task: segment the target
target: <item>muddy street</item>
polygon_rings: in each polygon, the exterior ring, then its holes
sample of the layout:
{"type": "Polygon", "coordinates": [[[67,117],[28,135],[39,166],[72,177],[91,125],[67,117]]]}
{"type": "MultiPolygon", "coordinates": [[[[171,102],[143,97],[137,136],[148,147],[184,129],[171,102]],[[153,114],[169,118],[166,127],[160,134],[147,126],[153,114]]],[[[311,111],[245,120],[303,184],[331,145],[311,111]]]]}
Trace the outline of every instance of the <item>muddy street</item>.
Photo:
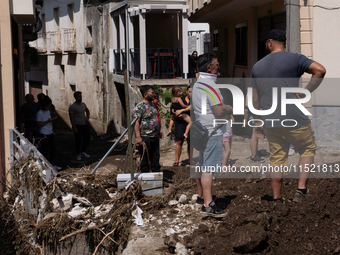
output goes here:
{"type": "MultiPolygon", "coordinates": [[[[56,199],[52,200],[42,221],[36,225],[36,217],[22,222],[23,217],[28,217],[17,204],[13,207],[14,199],[10,200],[8,207],[19,211],[15,212],[16,221],[29,230],[31,226],[36,226],[38,233],[48,233],[49,239],[42,239],[38,242],[43,248],[45,254],[51,254],[69,252],[73,254],[82,247],[84,254],[92,254],[98,244],[104,237],[103,233],[96,232],[95,226],[103,226],[104,234],[113,230],[107,227],[112,218],[119,220],[117,233],[110,235],[113,241],[107,240],[100,245],[99,251],[103,254],[172,254],[323,254],[338,253],[340,249],[338,239],[340,235],[339,209],[340,197],[337,191],[339,183],[335,172],[331,178],[311,178],[308,185],[310,191],[306,200],[299,204],[292,202],[298,179],[285,178],[283,182],[283,194],[286,203],[267,201],[271,195],[270,180],[263,175],[259,177],[251,173],[247,174],[246,178],[227,178],[217,175],[213,185],[213,194],[219,198],[216,202],[227,211],[227,216],[220,218],[208,217],[201,214],[201,205],[196,204],[197,193],[194,179],[190,178],[190,166],[173,167],[175,155],[175,146],[173,142],[161,144],[161,170],[164,175],[164,183],[163,196],[159,197],[145,198],[137,192],[117,195],[117,175],[125,171],[127,142],[123,140],[111,154],[103,162],[94,175],[89,174],[118,137],[93,136],[89,150],[91,158],[83,161],[76,161],[73,151],[73,133],[67,129],[56,129],[57,145],[57,158],[63,168],[57,180],[59,187],[67,194],[63,199],[67,208],[61,210],[56,199]],[[133,221],[134,217],[125,218],[126,213],[131,213],[135,199],[139,200],[139,205],[142,210],[142,225],[136,225],[133,221]],[[90,228],[91,235],[79,233],[75,239],[59,240],[77,230],[90,228]],[[62,230],[51,226],[51,218],[64,223],[62,230]],[[65,219],[65,211],[69,215],[65,219]],[[117,203],[121,205],[112,207],[117,203]]],[[[234,136],[230,163],[238,169],[243,166],[252,166],[270,163],[268,157],[263,164],[250,162],[249,138],[234,136]]],[[[315,159],[315,164],[335,169],[339,163],[338,157],[340,149],[336,147],[319,147],[315,159]]],[[[267,140],[262,140],[259,144],[260,151],[268,151],[267,140]]],[[[289,164],[297,164],[299,156],[296,154],[289,157],[289,164]]],[[[185,143],[181,159],[184,164],[187,159],[185,143]]],[[[20,232],[11,237],[30,235],[24,234],[20,232]]],[[[14,224],[12,220],[4,224],[14,224]]],[[[198,156],[195,151],[194,159],[198,156]]]]}

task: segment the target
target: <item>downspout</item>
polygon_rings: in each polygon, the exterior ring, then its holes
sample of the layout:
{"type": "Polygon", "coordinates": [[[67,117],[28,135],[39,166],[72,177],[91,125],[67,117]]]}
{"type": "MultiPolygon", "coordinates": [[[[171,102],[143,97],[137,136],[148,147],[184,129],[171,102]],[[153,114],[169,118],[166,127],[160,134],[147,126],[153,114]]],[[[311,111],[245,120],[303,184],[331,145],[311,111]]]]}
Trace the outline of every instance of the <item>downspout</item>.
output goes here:
{"type": "Polygon", "coordinates": [[[109,97],[109,85],[108,70],[108,65],[107,61],[105,61],[106,63],[106,86],[107,102],[107,132],[108,134],[108,130],[110,119],[110,112],[109,97]]]}
{"type": "Polygon", "coordinates": [[[285,0],[286,10],[286,28],[287,44],[286,48],[288,52],[299,53],[301,53],[301,47],[300,26],[300,5],[299,0],[285,0]]]}
{"type": "Polygon", "coordinates": [[[128,153],[130,157],[130,159],[131,181],[135,180],[134,179],[133,158],[132,147],[132,128],[130,124],[131,122],[131,118],[129,94],[130,72],[129,67],[130,67],[129,36],[129,27],[128,22],[129,16],[128,7],[126,4],[125,11],[125,34],[126,40],[125,40],[126,62],[126,70],[124,74],[125,91],[126,109],[127,120],[128,132],[128,153]]]}
{"type": "MultiPolygon", "coordinates": [[[[4,184],[5,182],[5,157],[4,138],[4,127],[3,114],[3,110],[2,83],[2,73],[1,54],[1,35],[0,37],[0,97],[2,106],[0,110],[0,179],[4,184]]],[[[2,195],[5,189],[5,188],[0,182],[0,195],[2,195]]],[[[1,24],[0,26],[0,36],[1,34],[1,24]]]]}
{"type": "MultiPolygon", "coordinates": [[[[110,113],[109,96],[109,84],[108,69],[108,65],[107,56],[108,52],[107,51],[107,47],[105,47],[105,58],[106,58],[104,62],[106,65],[106,88],[107,106],[107,125],[106,129],[108,134],[108,130],[110,119],[110,113]]],[[[102,15],[102,30],[104,29],[104,15],[102,15]]],[[[102,37],[104,36],[104,32],[102,31],[102,37]]],[[[104,41],[104,38],[101,40],[104,41]]],[[[104,10],[103,11],[104,13],[104,10]]]]}

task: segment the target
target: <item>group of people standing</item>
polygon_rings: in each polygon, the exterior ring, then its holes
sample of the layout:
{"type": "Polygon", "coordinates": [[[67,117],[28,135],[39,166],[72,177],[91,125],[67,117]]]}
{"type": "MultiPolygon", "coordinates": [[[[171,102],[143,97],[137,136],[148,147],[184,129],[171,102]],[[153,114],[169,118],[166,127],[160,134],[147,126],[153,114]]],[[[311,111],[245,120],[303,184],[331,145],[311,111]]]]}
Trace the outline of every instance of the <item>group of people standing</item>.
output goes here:
{"type": "MultiPolygon", "coordinates": [[[[251,75],[250,84],[252,91],[252,100],[255,110],[267,110],[272,107],[273,97],[272,88],[284,88],[288,87],[295,88],[299,87],[299,77],[306,72],[313,75],[305,89],[312,93],[320,84],[326,72],[323,66],[301,54],[285,52],[286,37],[284,31],[275,28],[267,35],[266,46],[269,54],[254,65],[251,75]]],[[[269,143],[270,155],[270,165],[279,169],[287,165],[287,161],[290,145],[294,144],[294,148],[300,155],[299,164],[300,174],[293,202],[299,202],[304,199],[308,192],[307,184],[309,175],[308,168],[313,163],[316,147],[314,132],[308,116],[304,116],[299,108],[295,105],[289,105],[285,116],[281,115],[281,107],[269,115],[261,116],[254,115],[255,127],[255,136],[263,139],[265,134],[269,143]],[[279,126],[284,119],[294,120],[297,124],[290,128],[279,126]],[[278,120],[273,127],[268,120],[278,120]],[[264,122],[264,127],[260,119],[264,122]]],[[[214,130],[213,122],[215,118],[226,119],[233,111],[231,106],[222,104],[223,98],[216,84],[219,65],[217,57],[213,54],[205,54],[198,59],[198,69],[200,76],[193,88],[192,96],[194,111],[197,120],[211,132],[214,130]],[[207,113],[202,115],[202,94],[207,91],[219,97],[220,101],[207,96],[207,113]],[[199,88],[208,83],[204,90],[199,88]]],[[[225,212],[215,204],[212,194],[212,173],[204,172],[199,174],[197,181],[198,196],[197,203],[202,204],[202,213],[218,216],[224,216],[225,212]]],[[[216,133],[210,137],[205,150],[200,152],[200,165],[207,168],[222,163],[223,151],[223,126],[216,133]]],[[[285,203],[285,199],[281,193],[283,171],[270,171],[271,183],[273,194],[271,201],[277,201],[285,203]]],[[[299,99],[307,96],[302,93],[292,93],[287,96],[291,99],[299,99]]]]}
{"type": "MultiPolygon", "coordinates": [[[[232,133],[228,124],[222,126],[215,130],[214,119],[227,119],[232,120],[233,108],[223,101],[223,97],[216,84],[220,66],[216,55],[209,53],[198,56],[197,65],[198,79],[187,95],[187,99],[180,98],[181,92],[177,87],[173,89],[174,98],[171,105],[180,104],[171,109],[176,118],[174,120],[181,130],[180,134],[176,132],[176,161],[174,165],[178,165],[181,148],[185,137],[189,138],[187,130],[177,124],[181,122],[189,126],[192,120],[183,114],[193,107],[196,120],[202,124],[208,130],[211,135],[204,150],[199,153],[199,164],[207,169],[211,166],[222,165],[226,166],[231,147],[232,133]],[[201,99],[204,93],[208,93],[207,99],[204,106],[201,99]],[[187,107],[181,104],[188,99],[191,104],[187,107]],[[202,114],[202,107],[206,107],[206,112],[202,114]],[[223,158],[223,145],[226,152],[223,158]]],[[[293,201],[300,202],[309,192],[307,185],[309,174],[305,169],[308,165],[313,163],[316,146],[314,132],[308,116],[304,116],[299,108],[295,105],[288,105],[289,108],[285,116],[281,116],[281,108],[266,116],[253,115],[255,127],[253,134],[253,141],[251,145],[252,153],[251,160],[257,162],[263,160],[258,156],[257,139],[263,139],[265,134],[269,143],[270,157],[270,165],[276,167],[282,167],[286,165],[291,143],[300,155],[298,166],[302,169],[293,201]],[[297,125],[287,128],[276,125],[285,119],[295,120],[297,125]],[[278,120],[274,126],[262,125],[260,120],[266,121],[273,119],[278,120]]],[[[272,88],[299,87],[298,79],[306,72],[313,75],[305,89],[312,93],[319,86],[326,72],[323,66],[301,54],[285,52],[286,37],[284,31],[275,28],[268,34],[265,46],[269,54],[254,65],[251,75],[252,101],[254,108],[258,110],[267,110],[271,108],[273,100],[272,88]],[[290,80],[286,78],[296,78],[290,80]],[[272,82],[274,78],[277,82],[272,82]]],[[[136,136],[136,142],[141,143],[153,137],[154,147],[159,150],[159,143],[158,134],[161,126],[151,117],[157,115],[157,111],[152,102],[154,92],[152,87],[145,86],[141,91],[144,99],[135,109],[134,114],[138,119],[135,126],[136,136]]],[[[225,212],[215,204],[212,193],[213,179],[212,173],[206,171],[199,174],[196,179],[198,195],[197,203],[202,205],[202,213],[218,216],[224,216],[225,212]]],[[[281,194],[282,180],[282,171],[276,172],[271,171],[271,185],[273,193],[272,201],[286,202],[281,194]]],[[[306,96],[302,93],[292,93],[287,96],[291,99],[299,99],[306,96]]],[[[158,167],[151,170],[159,170],[159,151],[153,164],[158,167]]],[[[188,147],[189,158],[193,155],[188,147]]]]}
{"type": "MultiPolygon", "coordinates": [[[[42,155],[53,165],[56,170],[60,170],[62,168],[56,165],[56,148],[55,137],[53,129],[53,123],[58,117],[54,106],[50,97],[42,93],[38,95],[38,103],[34,102],[34,96],[31,94],[26,94],[25,99],[26,103],[21,106],[21,122],[24,124],[25,130],[24,134],[27,139],[36,146],[42,155]]],[[[91,136],[90,129],[88,123],[90,112],[86,106],[82,101],[82,93],[78,91],[73,94],[76,101],[69,108],[69,115],[75,137],[75,145],[77,154],[76,159],[78,160],[91,157],[85,151],[89,144],[91,136]],[[83,143],[81,147],[81,139],[83,139],[83,143]]]]}
{"type": "MultiPolygon", "coordinates": [[[[140,153],[143,155],[141,163],[141,171],[144,172],[150,172],[148,171],[156,172],[160,170],[159,160],[160,156],[159,151],[159,139],[163,138],[163,134],[161,130],[161,125],[158,108],[159,99],[159,95],[149,84],[141,87],[140,91],[143,97],[142,103],[137,104],[133,112],[134,118],[138,117],[134,128],[137,144],[145,144],[146,148],[144,146],[140,146],[140,153]],[[143,152],[147,148],[147,153],[143,152]]],[[[191,105],[190,103],[192,88],[188,87],[185,96],[182,96],[182,89],[175,85],[172,90],[173,97],[170,109],[173,116],[170,121],[169,130],[167,136],[171,134],[172,127],[175,125],[175,136],[176,140],[175,159],[173,166],[179,166],[179,162],[182,151],[182,148],[185,138],[188,144],[187,148],[188,158],[188,164],[190,161],[190,137],[189,132],[191,120],[190,119],[190,113],[191,105]]],[[[181,164],[186,166],[186,163],[181,164]]]]}
{"type": "Polygon", "coordinates": [[[31,94],[26,94],[25,99],[26,103],[21,106],[21,122],[23,122],[25,127],[25,136],[29,141],[37,146],[39,150],[46,159],[53,165],[56,170],[60,170],[61,168],[55,164],[55,158],[56,152],[55,139],[53,131],[53,122],[57,117],[52,101],[47,95],[42,93],[38,95],[38,103],[34,102],[34,96],[31,94]]]}

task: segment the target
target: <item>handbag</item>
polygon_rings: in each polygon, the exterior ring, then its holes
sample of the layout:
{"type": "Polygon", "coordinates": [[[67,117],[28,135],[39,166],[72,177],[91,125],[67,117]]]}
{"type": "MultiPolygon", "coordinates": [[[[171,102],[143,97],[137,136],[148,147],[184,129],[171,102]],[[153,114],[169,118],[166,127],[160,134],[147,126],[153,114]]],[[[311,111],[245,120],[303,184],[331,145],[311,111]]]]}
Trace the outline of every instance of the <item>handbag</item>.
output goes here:
{"type": "Polygon", "coordinates": [[[218,129],[224,125],[225,124],[221,124],[215,127],[212,133],[209,136],[209,132],[206,127],[205,127],[197,120],[193,122],[190,128],[190,145],[192,145],[196,150],[201,151],[205,150],[207,143],[210,137],[216,133],[218,129]]]}

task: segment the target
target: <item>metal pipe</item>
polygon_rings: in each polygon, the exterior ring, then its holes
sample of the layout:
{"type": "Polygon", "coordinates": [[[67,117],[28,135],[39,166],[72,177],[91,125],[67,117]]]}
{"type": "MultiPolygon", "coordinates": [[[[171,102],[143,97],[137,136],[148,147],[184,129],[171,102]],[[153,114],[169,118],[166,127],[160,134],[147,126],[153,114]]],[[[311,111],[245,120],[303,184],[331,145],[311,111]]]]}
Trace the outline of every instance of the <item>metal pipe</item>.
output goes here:
{"type": "MultiPolygon", "coordinates": [[[[95,167],[92,171],[91,174],[93,174],[101,164],[104,160],[111,152],[116,146],[128,131],[128,128],[127,128],[113,145],[100,161],[95,167]]],[[[131,126],[133,126],[138,118],[137,117],[132,121],[131,126]]]]}
{"type": "MultiPolygon", "coordinates": [[[[102,60],[106,65],[106,93],[107,117],[107,125],[106,129],[108,134],[108,130],[110,118],[110,112],[109,95],[110,97],[109,90],[109,85],[108,62],[106,58],[104,62],[103,59],[103,42],[104,38],[103,37],[104,33],[103,29],[104,25],[104,15],[102,15],[101,36],[101,44],[102,60]]],[[[105,45],[105,52],[107,55],[107,48],[105,45]]]]}
{"type": "Polygon", "coordinates": [[[110,111],[109,96],[110,96],[109,93],[109,85],[108,70],[108,64],[106,61],[106,86],[107,102],[107,126],[106,130],[107,128],[107,132],[108,134],[108,130],[110,118],[110,111]]]}
{"type": "MultiPolygon", "coordinates": [[[[125,39],[126,65],[126,69],[124,77],[125,83],[125,99],[126,105],[127,123],[130,123],[131,119],[130,112],[129,89],[130,77],[130,64],[129,43],[129,23],[128,25],[129,17],[128,6],[126,6],[125,9],[125,33],[126,41],[125,39]]],[[[130,156],[131,181],[135,180],[134,179],[133,159],[132,148],[132,134],[131,125],[128,125],[128,152],[130,156]]]]}

